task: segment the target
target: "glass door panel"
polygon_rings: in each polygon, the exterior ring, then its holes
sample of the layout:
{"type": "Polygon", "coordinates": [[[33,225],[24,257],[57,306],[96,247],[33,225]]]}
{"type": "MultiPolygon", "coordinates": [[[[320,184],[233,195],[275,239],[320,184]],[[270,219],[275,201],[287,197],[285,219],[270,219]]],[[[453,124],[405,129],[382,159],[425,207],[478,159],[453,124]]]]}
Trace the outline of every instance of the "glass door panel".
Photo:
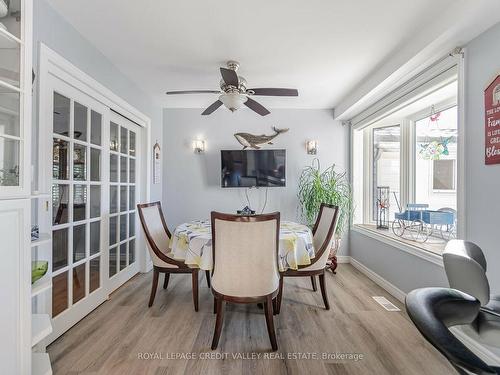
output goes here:
{"type": "Polygon", "coordinates": [[[19,93],[4,89],[0,86],[0,134],[8,135],[16,137],[20,137],[20,120],[19,116],[20,102],[20,95],[19,93]]]}
{"type": "Polygon", "coordinates": [[[0,86],[0,186],[4,186],[15,187],[20,185],[20,179],[21,147],[22,143],[21,139],[19,110],[20,106],[21,94],[10,89],[0,86]]]}
{"type": "Polygon", "coordinates": [[[8,138],[0,135],[0,186],[19,186],[20,182],[20,140],[8,138]]]}
{"type": "Polygon", "coordinates": [[[138,222],[136,210],[136,201],[140,196],[140,188],[136,182],[141,181],[140,151],[141,147],[140,128],[114,113],[101,103],[55,76],[51,76],[47,81],[52,97],[46,96],[46,123],[51,124],[45,146],[52,158],[52,171],[47,171],[51,186],[52,224],[53,243],[51,266],[53,286],[52,300],[47,303],[52,306],[53,334],[60,334],[73,325],[106,299],[110,292],[124,283],[137,272],[136,238],[138,222]]]}
{"type": "Polygon", "coordinates": [[[53,282],[52,317],[56,317],[64,312],[71,311],[72,305],[82,303],[102,286],[102,253],[102,206],[104,198],[101,193],[102,177],[102,146],[103,116],[97,109],[79,99],[55,91],[53,100],[52,155],[52,179],[53,252],[52,257],[53,282]]]}
{"type": "Polygon", "coordinates": [[[110,237],[109,278],[117,275],[135,262],[135,248],[136,222],[135,217],[136,211],[136,154],[136,148],[138,135],[133,124],[123,119],[110,123],[110,175],[111,179],[110,190],[110,225],[109,229],[110,237]]]}
{"type": "Polygon", "coordinates": [[[28,27],[22,18],[21,9],[23,2],[19,0],[0,1],[3,12],[0,22],[0,198],[27,198],[31,192],[30,145],[25,145],[25,140],[31,125],[24,120],[31,110],[31,80],[25,80],[21,79],[25,72],[31,72],[31,54],[24,53],[25,49],[31,47],[30,40],[24,40],[26,35],[21,30],[27,31],[28,27]]]}
{"type": "Polygon", "coordinates": [[[8,38],[0,34],[0,79],[1,81],[13,86],[18,87],[20,86],[20,77],[21,45],[17,41],[8,38]]]}

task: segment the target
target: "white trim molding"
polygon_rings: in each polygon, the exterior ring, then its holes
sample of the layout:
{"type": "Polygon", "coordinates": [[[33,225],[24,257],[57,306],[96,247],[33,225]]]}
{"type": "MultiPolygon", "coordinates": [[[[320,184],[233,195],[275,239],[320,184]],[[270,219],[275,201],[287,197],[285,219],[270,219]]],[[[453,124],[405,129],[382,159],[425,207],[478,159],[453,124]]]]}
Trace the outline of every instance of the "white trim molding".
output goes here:
{"type": "Polygon", "coordinates": [[[337,263],[339,264],[344,263],[349,263],[351,262],[351,258],[350,256],[342,255],[338,255],[337,258],[337,263]]]}
{"type": "Polygon", "coordinates": [[[352,126],[356,129],[360,129],[370,125],[382,118],[383,118],[445,86],[457,79],[458,71],[457,67],[459,59],[456,55],[449,54],[445,56],[426,69],[414,76],[408,77],[406,82],[394,90],[388,93],[382,98],[363,111],[357,114],[350,119],[352,126]]]}
{"type": "Polygon", "coordinates": [[[460,50],[460,57],[458,63],[458,90],[457,95],[458,107],[458,135],[457,168],[457,238],[462,239],[467,239],[467,232],[466,213],[467,209],[466,202],[466,181],[465,174],[467,162],[466,153],[467,155],[465,136],[466,138],[465,109],[465,92],[466,88],[465,71],[465,59],[466,49],[464,48],[460,50]]]}
{"type": "Polygon", "coordinates": [[[405,303],[406,293],[401,290],[397,287],[373,271],[354,258],[350,257],[350,263],[357,269],[374,282],[385,290],[395,298],[399,301],[404,304],[405,303]]]}

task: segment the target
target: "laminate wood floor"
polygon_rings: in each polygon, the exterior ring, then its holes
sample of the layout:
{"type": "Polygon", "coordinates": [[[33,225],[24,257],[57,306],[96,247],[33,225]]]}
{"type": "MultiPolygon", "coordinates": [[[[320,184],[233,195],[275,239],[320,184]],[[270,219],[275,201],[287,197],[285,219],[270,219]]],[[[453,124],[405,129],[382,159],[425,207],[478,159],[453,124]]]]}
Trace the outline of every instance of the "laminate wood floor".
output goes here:
{"type": "Polygon", "coordinates": [[[109,301],[104,303],[48,347],[54,374],[149,374],[153,375],[182,374],[342,374],[455,374],[454,370],[440,354],[422,338],[407,316],[401,304],[349,264],[340,264],[336,275],[327,273],[327,286],[331,307],[331,311],[324,310],[320,292],[312,292],[310,278],[289,278],[285,280],[283,305],[279,316],[274,316],[279,348],[278,353],[271,353],[263,311],[254,305],[227,305],[224,325],[218,350],[211,352],[210,347],[215,321],[212,296],[204,278],[200,277],[200,312],[194,312],[191,293],[191,276],[172,274],[168,289],[163,291],[161,278],[153,307],[147,308],[152,272],[138,275],[112,294],[109,301]],[[388,312],[373,300],[371,296],[384,296],[401,308],[402,312],[388,312]],[[351,357],[339,358],[342,353],[351,357]],[[209,359],[216,355],[220,359],[209,359]]]}

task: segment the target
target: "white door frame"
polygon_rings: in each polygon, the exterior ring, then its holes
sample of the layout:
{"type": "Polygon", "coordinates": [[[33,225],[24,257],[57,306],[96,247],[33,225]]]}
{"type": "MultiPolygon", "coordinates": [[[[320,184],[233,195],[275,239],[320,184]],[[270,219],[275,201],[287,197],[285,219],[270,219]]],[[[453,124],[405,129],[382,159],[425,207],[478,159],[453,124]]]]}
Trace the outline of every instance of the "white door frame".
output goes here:
{"type": "MultiPolygon", "coordinates": [[[[142,139],[142,169],[145,173],[145,178],[140,189],[141,193],[140,200],[149,202],[151,195],[151,182],[152,164],[151,155],[147,150],[152,150],[151,129],[151,119],[100,83],[68,61],[43,43],[40,43],[39,53],[38,92],[38,111],[39,129],[49,129],[53,124],[47,124],[47,119],[51,118],[47,112],[51,110],[52,103],[48,102],[52,96],[47,91],[49,86],[48,79],[52,75],[90,96],[144,128],[145,135],[142,139]]],[[[50,153],[39,150],[40,154],[39,163],[40,189],[46,194],[50,194],[52,157],[50,153]]],[[[137,259],[140,272],[148,272],[152,267],[142,231],[137,234],[137,259]]],[[[44,145],[50,142],[51,134],[45,131],[39,131],[40,144],[44,145]]]]}

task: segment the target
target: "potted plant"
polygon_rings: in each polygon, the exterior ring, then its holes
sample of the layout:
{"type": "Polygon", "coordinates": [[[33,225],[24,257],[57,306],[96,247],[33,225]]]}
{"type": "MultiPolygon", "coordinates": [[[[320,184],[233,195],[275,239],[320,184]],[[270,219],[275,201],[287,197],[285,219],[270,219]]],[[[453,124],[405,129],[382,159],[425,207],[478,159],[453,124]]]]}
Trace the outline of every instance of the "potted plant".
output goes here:
{"type": "Polygon", "coordinates": [[[330,251],[329,266],[334,273],[337,266],[337,259],[336,255],[340,245],[342,237],[345,233],[349,225],[349,218],[353,211],[352,189],[346,172],[337,172],[335,169],[335,164],[330,166],[323,171],[320,168],[320,163],[318,159],[314,159],[311,166],[306,167],[303,171],[299,179],[299,190],[298,194],[300,209],[301,220],[310,227],[312,228],[318,215],[321,203],[333,204],[339,207],[339,217],[332,247],[330,251]]]}

